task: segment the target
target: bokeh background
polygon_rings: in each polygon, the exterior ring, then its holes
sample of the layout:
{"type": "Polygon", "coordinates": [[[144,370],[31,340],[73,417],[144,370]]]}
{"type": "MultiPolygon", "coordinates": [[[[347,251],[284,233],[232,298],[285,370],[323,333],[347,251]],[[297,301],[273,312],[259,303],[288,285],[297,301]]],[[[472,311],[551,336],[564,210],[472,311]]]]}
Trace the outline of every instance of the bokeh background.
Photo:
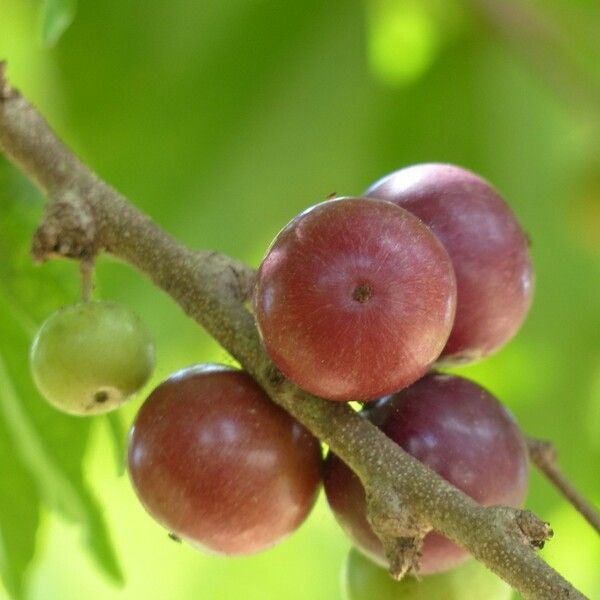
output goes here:
{"type": "MultiPolygon", "coordinates": [[[[564,469],[588,497],[600,502],[600,6],[595,0],[371,0],[364,2],[301,0],[108,1],[74,0],[0,0],[0,59],[8,59],[10,77],[48,118],[58,132],[89,164],[168,230],[192,247],[224,251],[257,265],[274,234],[296,213],[331,194],[360,194],[373,180],[400,166],[425,161],[447,161],[468,167],[487,177],[504,193],[530,235],[537,274],[536,299],[529,318],[518,337],[494,358],[460,371],[490,388],[511,408],[527,433],[555,440],[564,469]]],[[[0,597],[42,600],[161,600],[165,599],[326,600],[340,598],[339,573],[349,546],[322,499],[305,525],[289,541],[262,555],[240,559],[210,558],[174,541],[143,512],[122,469],[126,433],[144,394],[114,416],[91,422],[54,413],[34,391],[27,368],[27,348],[36,325],[59,306],[78,301],[78,266],[60,261],[34,269],[27,254],[32,232],[40,217],[43,199],[25,178],[0,157],[0,574],[0,597]]],[[[128,266],[105,257],[99,261],[96,297],[126,303],[142,316],[157,340],[159,366],[149,388],[175,370],[200,361],[231,361],[171,300],[128,266]]],[[[550,522],[557,534],[542,555],[591,598],[600,598],[600,540],[590,527],[534,472],[528,506],[550,522]]]]}

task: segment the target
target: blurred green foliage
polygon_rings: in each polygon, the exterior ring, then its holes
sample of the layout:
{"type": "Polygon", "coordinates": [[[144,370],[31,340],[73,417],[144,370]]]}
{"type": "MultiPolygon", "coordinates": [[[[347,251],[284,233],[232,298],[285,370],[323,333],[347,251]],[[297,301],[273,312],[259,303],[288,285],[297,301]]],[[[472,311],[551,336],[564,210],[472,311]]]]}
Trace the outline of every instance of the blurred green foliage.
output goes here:
{"type": "MultiPolygon", "coordinates": [[[[519,336],[496,357],[460,371],[482,382],[509,405],[527,432],[556,441],[564,468],[587,496],[600,503],[600,95],[600,8],[594,0],[550,0],[546,3],[372,0],[365,3],[245,0],[80,2],[72,25],[74,2],[0,0],[0,57],[9,60],[9,74],[82,158],[172,233],[191,246],[225,251],[256,265],[274,234],[296,213],[332,193],[357,195],[379,176],[403,165],[424,161],[448,161],[468,167],[487,177],[504,193],[532,238],[538,290],[531,315],[519,336]]],[[[22,175],[0,158],[0,571],[5,587],[0,596],[35,599],[229,599],[243,593],[246,600],[295,599],[328,600],[339,597],[339,571],[349,546],[322,501],[304,527],[286,543],[260,556],[233,560],[204,556],[184,545],[176,545],[142,510],[122,473],[125,433],[142,398],[115,416],[91,422],[55,413],[40,400],[28,376],[27,350],[32,328],[53,310],[78,298],[77,266],[57,261],[35,269],[28,258],[28,245],[41,213],[42,199],[22,175]]],[[[231,360],[163,294],[130,268],[105,257],[99,261],[97,297],[128,303],[148,323],[158,343],[158,369],[153,385],[174,370],[194,362],[231,360]]],[[[544,551],[546,558],[590,597],[600,597],[600,542],[592,529],[534,472],[528,506],[551,522],[557,535],[544,551]]]]}
{"type": "Polygon", "coordinates": [[[42,7],[40,19],[40,35],[42,43],[49,47],[53,46],[60,38],[64,32],[70,25],[74,19],[76,11],[76,0],[42,0],[42,7]]]}

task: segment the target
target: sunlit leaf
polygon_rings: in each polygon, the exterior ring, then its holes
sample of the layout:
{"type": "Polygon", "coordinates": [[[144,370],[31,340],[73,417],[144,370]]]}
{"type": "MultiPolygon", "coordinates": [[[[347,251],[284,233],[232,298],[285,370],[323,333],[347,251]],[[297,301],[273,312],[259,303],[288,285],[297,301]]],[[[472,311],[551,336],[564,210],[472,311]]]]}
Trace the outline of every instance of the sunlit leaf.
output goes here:
{"type": "Polygon", "coordinates": [[[0,470],[2,474],[0,478],[0,576],[7,590],[14,598],[19,599],[24,597],[25,572],[34,556],[37,530],[39,522],[39,503],[38,490],[31,475],[16,455],[11,445],[7,427],[4,418],[0,415],[0,470]]]}

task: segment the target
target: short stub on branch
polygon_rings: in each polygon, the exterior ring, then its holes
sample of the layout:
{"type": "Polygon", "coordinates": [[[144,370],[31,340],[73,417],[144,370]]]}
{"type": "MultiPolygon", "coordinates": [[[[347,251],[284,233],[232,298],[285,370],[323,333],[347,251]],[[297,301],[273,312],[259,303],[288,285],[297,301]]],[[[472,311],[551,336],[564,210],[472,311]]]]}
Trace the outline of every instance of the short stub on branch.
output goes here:
{"type": "Polygon", "coordinates": [[[91,260],[99,251],[96,239],[96,229],[93,217],[84,203],[78,202],[66,198],[58,200],[47,205],[45,217],[33,236],[32,255],[36,262],[42,262],[50,258],[57,257],[91,260]]]}
{"type": "Polygon", "coordinates": [[[546,541],[550,540],[553,537],[554,533],[548,522],[541,521],[533,512],[526,510],[518,512],[517,521],[520,529],[523,533],[532,547],[538,549],[542,549],[546,541]]]}
{"type": "Polygon", "coordinates": [[[409,574],[418,575],[423,539],[416,537],[409,537],[407,538],[385,538],[383,541],[385,551],[388,559],[390,576],[397,581],[401,580],[404,576],[409,574]]]}
{"type": "Polygon", "coordinates": [[[419,570],[422,546],[425,535],[430,531],[430,527],[420,522],[405,508],[399,505],[397,495],[391,494],[388,498],[387,494],[375,494],[367,492],[367,515],[370,525],[381,541],[388,561],[390,576],[396,580],[400,580],[407,574],[418,574],[419,570]]]}
{"type": "Polygon", "coordinates": [[[536,550],[543,549],[545,542],[553,537],[554,533],[549,523],[542,520],[531,511],[523,509],[517,509],[505,506],[490,506],[483,509],[489,514],[493,515],[494,520],[499,527],[503,530],[509,532],[515,541],[536,550]]]}

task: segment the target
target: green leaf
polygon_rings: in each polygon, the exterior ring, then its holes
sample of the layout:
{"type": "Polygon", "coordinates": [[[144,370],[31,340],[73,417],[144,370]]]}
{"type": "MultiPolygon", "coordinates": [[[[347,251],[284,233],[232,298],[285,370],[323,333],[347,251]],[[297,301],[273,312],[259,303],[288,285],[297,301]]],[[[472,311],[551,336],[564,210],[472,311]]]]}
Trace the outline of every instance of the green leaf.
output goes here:
{"type": "Polygon", "coordinates": [[[77,5],[77,0],[44,0],[41,9],[41,33],[42,43],[47,47],[51,47],[56,44],[66,29],[70,26],[74,19],[77,5]]]}
{"type": "Polygon", "coordinates": [[[0,481],[0,575],[10,595],[17,599],[24,598],[24,588],[25,572],[34,555],[37,529],[39,524],[39,511],[40,505],[35,481],[15,454],[10,442],[6,422],[0,416],[0,470],[2,474],[0,481]]]}
{"type": "Polygon", "coordinates": [[[5,419],[9,429],[8,437],[13,446],[12,451],[26,464],[36,483],[40,495],[45,503],[71,521],[76,521],[83,527],[85,541],[100,567],[118,583],[124,580],[112,547],[101,511],[83,479],[82,462],[89,435],[90,425],[87,420],[73,418],[59,413],[46,404],[34,388],[29,373],[27,358],[30,339],[22,329],[10,306],[0,294],[0,413],[5,419]]]}
{"type": "MultiPolygon", "coordinates": [[[[17,457],[32,477],[41,500],[64,517],[81,525],[85,542],[99,566],[115,581],[122,582],[123,576],[118,564],[100,508],[85,482],[82,465],[86,452],[92,420],[75,418],[58,412],[41,398],[31,378],[28,359],[31,342],[41,320],[54,310],[77,299],[78,278],[76,266],[55,260],[41,268],[33,267],[29,252],[30,239],[41,214],[41,199],[38,193],[4,162],[0,161],[0,416],[6,424],[9,449],[6,453],[17,457]]],[[[20,502],[19,496],[9,496],[13,502],[20,502]]]]}
{"type": "MultiPolygon", "coordinates": [[[[24,405],[18,395],[17,386],[20,382],[16,382],[9,371],[9,365],[14,369],[15,365],[12,361],[6,345],[6,339],[12,344],[21,342],[7,326],[7,320],[12,316],[7,305],[0,295],[0,310],[3,314],[0,318],[0,380],[0,412],[9,427],[9,438],[12,442],[13,450],[27,466],[34,477],[47,504],[52,508],[60,512],[71,521],[81,519],[84,511],[72,485],[48,452],[43,439],[29,419],[24,405]]],[[[20,366],[16,365],[18,371],[20,366]]]]}

